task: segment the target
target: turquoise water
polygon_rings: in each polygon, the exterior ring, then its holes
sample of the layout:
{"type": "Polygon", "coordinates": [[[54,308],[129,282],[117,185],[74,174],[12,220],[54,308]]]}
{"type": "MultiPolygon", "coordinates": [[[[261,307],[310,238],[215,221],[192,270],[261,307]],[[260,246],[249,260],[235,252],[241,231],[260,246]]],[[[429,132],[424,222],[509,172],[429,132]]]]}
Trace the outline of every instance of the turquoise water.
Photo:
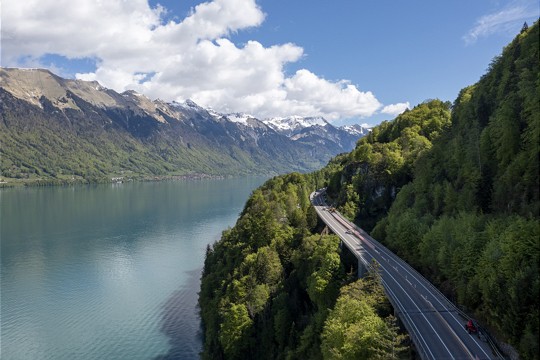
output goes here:
{"type": "Polygon", "coordinates": [[[0,190],[0,248],[1,252],[0,315],[1,333],[0,358],[8,359],[196,359],[201,348],[201,329],[196,304],[200,277],[206,245],[219,239],[221,231],[234,224],[251,191],[264,182],[262,178],[185,181],[0,190]]]}

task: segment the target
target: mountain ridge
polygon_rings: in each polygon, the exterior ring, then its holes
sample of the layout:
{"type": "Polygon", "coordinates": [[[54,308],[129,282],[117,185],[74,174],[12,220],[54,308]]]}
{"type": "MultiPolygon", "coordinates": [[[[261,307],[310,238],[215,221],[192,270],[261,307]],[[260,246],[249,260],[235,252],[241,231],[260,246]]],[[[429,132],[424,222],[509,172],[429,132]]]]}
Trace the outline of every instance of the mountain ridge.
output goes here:
{"type": "MultiPolygon", "coordinates": [[[[69,180],[88,181],[102,181],[128,173],[130,177],[197,174],[220,175],[267,174],[314,170],[339,153],[351,150],[360,136],[350,134],[331,125],[332,134],[323,139],[295,139],[277,131],[263,121],[245,114],[223,114],[201,107],[190,99],[182,103],[153,100],[132,90],[119,93],[101,86],[98,82],[64,79],[47,70],[32,69],[0,68],[1,110],[0,118],[1,174],[4,178],[25,181],[65,182],[69,180]]],[[[307,127],[298,127],[306,131],[307,127]]]]}

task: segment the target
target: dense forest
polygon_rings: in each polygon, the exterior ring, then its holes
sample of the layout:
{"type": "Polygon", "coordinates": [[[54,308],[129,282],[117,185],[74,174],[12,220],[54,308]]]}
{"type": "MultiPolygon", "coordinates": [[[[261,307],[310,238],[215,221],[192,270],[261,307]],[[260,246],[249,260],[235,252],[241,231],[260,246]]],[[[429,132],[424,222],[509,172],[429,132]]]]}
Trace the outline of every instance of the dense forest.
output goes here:
{"type": "Polygon", "coordinates": [[[411,181],[413,177],[413,172],[417,158],[432,147],[432,143],[438,136],[450,126],[450,112],[451,104],[436,100],[429,100],[402,114],[392,121],[385,121],[373,129],[342,162],[343,169],[334,173],[331,178],[328,188],[329,194],[336,199],[344,215],[357,222],[367,229],[371,229],[380,218],[387,213],[399,189],[411,181]]]}
{"type": "Polygon", "coordinates": [[[456,301],[466,307],[489,325],[495,332],[515,345],[524,359],[538,358],[540,292],[539,263],[540,246],[539,209],[539,146],[540,98],[539,35],[538,24],[518,36],[490,66],[488,73],[475,85],[462,90],[453,106],[451,126],[429,152],[418,159],[414,171],[414,180],[401,189],[387,216],[375,226],[372,234],[424,272],[431,275],[431,279],[456,297],[456,301]]]}
{"type": "Polygon", "coordinates": [[[540,102],[539,27],[537,23],[518,35],[490,65],[487,72],[478,83],[462,90],[453,104],[430,100],[373,129],[370,135],[360,140],[352,153],[338,156],[320,171],[307,175],[292,174],[272,179],[253,193],[234,228],[225,231],[221,240],[208,249],[201,286],[200,303],[205,332],[204,358],[264,358],[357,359],[392,358],[392,346],[403,351],[403,342],[375,274],[357,281],[349,271],[349,259],[339,251],[338,239],[331,235],[319,235],[320,225],[308,198],[309,192],[327,185],[329,198],[340,211],[364,228],[424,274],[456,302],[477,318],[501,340],[512,344],[523,359],[539,359],[540,258],[539,140],[540,102]]]}
{"type": "Polygon", "coordinates": [[[396,359],[402,349],[403,336],[399,334],[396,322],[377,277],[373,276],[356,281],[356,272],[346,272],[346,259],[340,259],[339,240],[335,235],[319,235],[317,216],[309,201],[309,193],[325,175],[325,171],[307,176],[296,173],[274,178],[253,193],[234,228],[225,231],[220,241],[207,251],[199,301],[205,329],[205,343],[203,358],[212,359],[320,359],[324,358],[363,359],[396,359]]]}

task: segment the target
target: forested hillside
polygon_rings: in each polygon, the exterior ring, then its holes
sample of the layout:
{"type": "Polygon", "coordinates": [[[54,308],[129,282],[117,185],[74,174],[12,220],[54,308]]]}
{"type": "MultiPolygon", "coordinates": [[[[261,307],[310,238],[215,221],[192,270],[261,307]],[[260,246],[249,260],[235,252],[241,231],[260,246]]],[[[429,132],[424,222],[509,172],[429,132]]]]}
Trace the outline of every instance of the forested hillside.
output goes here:
{"type": "Polygon", "coordinates": [[[225,232],[221,241],[208,249],[200,297],[201,313],[205,328],[205,358],[388,358],[389,334],[396,335],[392,320],[375,281],[371,278],[346,286],[352,279],[346,275],[347,259],[340,259],[337,239],[332,236],[310,235],[318,232],[316,216],[306,197],[315,189],[327,184],[329,198],[344,213],[418,269],[460,305],[473,314],[500,339],[513,345],[524,359],[538,359],[540,291],[539,266],[540,241],[539,156],[540,82],[538,42],[539,35],[537,23],[516,37],[492,63],[488,71],[477,84],[462,90],[454,104],[430,100],[375,128],[369,136],[362,139],[350,154],[338,156],[319,172],[302,176],[296,174],[274,178],[253,194],[235,227],[225,232]],[[367,299],[365,304],[343,306],[343,302],[367,299]]]}
{"type": "Polygon", "coordinates": [[[207,251],[199,301],[205,332],[204,358],[209,359],[329,359],[338,357],[349,359],[395,359],[403,349],[391,308],[375,276],[353,282],[357,273],[347,273],[345,263],[340,259],[339,240],[335,235],[320,235],[316,213],[309,201],[309,194],[324,178],[330,166],[322,172],[310,175],[292,174],[272,179],[253,193],[235,227],[224,232],[222,239],[207,251]]]}
{"type": "Polygon", "coordinates": [[[163,178],[176,176],[274,174],[295,171],[311,171],[319,168],[335,155],[353,149],[357,139],[364,135],[356,129],[337,128],[320,118],[321,126],[312,126],[301,118],[291,120],[290,126],[298,125],[298,133],[291,136],[276,131],[262,121],[246,114],[222,114],[201,107],[189,100],[183,103],[167,103],[158,99],[154,101],[133,91],[118,93],[93,82],[60,78],[47,70],[33,69],[0,68],[0,183],[51,184],[79,182],[111,181],[111,178],[135,179],[140,178],[163,178]]]}
{"type": "Polygon", "coordinates": [[[369,135],[359,142],[357,146],[348,156],[343,158],[343,170],[334,173],[328,187],[329,194],[336,199],[344,215],[357,222],[367,229],[371,229],[379,218],[387,213],[399,189],[412,180],[414,167],[418,158],[432,147],[432,143],[450,124],[450,110],[451,104],[436,100],[429,100],[405,112],[392,121],[386,121],[375,127],[369,135]]]}
{"type": "MultiPolygon", "coordinates": [[[[430,129],[418,131],[401,126],[411,114],[429,104],[424,104],[375,129],[369,137],[360,141],[358,146],[345,161],[343,170],[334,174],[329,190],[343,211],[370,230],[376,222],[372,234],[425,274],[458,302],[485,322],[495,333],[514,345],[525,359],[538,358],[540,280],[539,275],[539,162],[540,80],[539,76],[538,23],[506,46],[502,55],[493,60],[488,71],[478,83],[462,90],[452,108],[451,123],[442,124],[439,136],[426,137],[433,140],[432,146],[424,140],[430,129]],[[410,151],[410,142],[403,142],[413,131],[418,151],[410,151]],[[380,220],[390,203],[390,209],[387,216],[380,220]]],[[[416,120],[421,128],[437,118],[423,110],[426,120],[416,120]]]]}

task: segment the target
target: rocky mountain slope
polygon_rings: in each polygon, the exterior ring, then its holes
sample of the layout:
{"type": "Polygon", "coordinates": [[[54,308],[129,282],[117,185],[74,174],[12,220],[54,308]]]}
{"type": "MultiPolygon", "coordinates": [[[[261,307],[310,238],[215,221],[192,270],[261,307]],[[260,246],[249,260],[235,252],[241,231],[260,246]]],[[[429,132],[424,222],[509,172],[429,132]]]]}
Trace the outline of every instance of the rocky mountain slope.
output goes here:
{"type": "Polygon", "coordinates": [[[99,83],[60,78],[47,70],[0,68],[0,171],[4,180],[17,179],[60,182],[76,180],[87,181],[103,180],[114,177],[164,176],[194,174],[224,175],[243,174],[266,174],[315,170],[338,153],[351,150],[361,134],[351,134],[344,129],[339,129],[320,119],[324,126],[297,121],[294,132],[285,133],[252,116],[240,114],[222,114],[201,107],[189,100],[184,103],[169,103],[159,100],[154,101],[133,91],[121,93],[102,87],[99,83]]]}
{"type": "Polygon", "coordinates": [[[292,116],[290,117],[266,119],[262,121],[271,128],[295,141],[309,146],[322,147],[329,149],[334,153],[348,152],[354,148],[358,139],[368,134],[370,130],[359,125],[336,127],[331,124],[322,117],[306,117],[292,116]]]}

